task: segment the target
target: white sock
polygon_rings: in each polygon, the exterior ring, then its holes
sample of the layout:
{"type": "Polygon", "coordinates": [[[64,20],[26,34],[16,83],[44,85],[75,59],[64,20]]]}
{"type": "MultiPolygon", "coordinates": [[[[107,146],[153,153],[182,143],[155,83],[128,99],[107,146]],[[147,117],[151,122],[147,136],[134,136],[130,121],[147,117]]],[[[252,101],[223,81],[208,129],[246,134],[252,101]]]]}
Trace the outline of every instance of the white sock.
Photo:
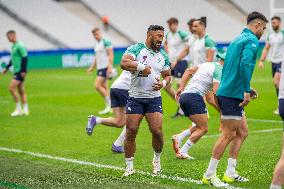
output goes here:
{"type": "Polygon", "coordinates": [[[154,157],[152,158],[156,161],[160,161],[161,153],[158,153],[154,152],[154,157]]]}
{"type": "Polygon", "coordinates": [[[192,122],[192,127],[198,126],[196,124],[196,123],[192,122]]]}
{"type": "Polygon", "coordinates": [[[184,153],[188,153],[188,151],[193,145],[193,143],[189,140],[187,140],[185,144],[184,144],[180,150],[180,152],[184,153]]]}
{"type": "Polygon", "coordinates": [[[96,122],[97,124],[101,124],[102,122],[102,118],[100,117],[96,117],[96,122]]]}
{"type": "Polygon", "coordinates": [[[237,160],[232,158],[230,158],[229,157],[228,162],[226,173],[227,176],[232,177],[235,175],[236,171],[237,160]]]}
{"type": "Polygon", "coordinates": [[[125,138],[126,132],[126,127],[124,127],[120,135],[114,143],[115,146],[123,146],[125,138]]]}
{"type": "Polygon", "coordinates": [[[283,188],[279,185],[277,185],[271,184],[270,189],[281,189],[283,188]]]}
{"type": "Polygon", "coordinates": [[[182,115],[184,115],[184,114],[183,110],[179,107],[178,113],[182,115]]]}
{"type": "Polygon", "coordinates": [[[28,106],[28,104],[26,103],[24,104],[23,105],[23,109],[26,113],[27,112],[29,111],[28,106]]]}
{"type": "Polygon", "coordinates": [[[125,158],[127,168],[133,169],[133,163],[134,157],[130,157],[132,158],[125,158]]]}
{"type": "Polygon", "coordinates": [[[105,99],[105,103],[106,107],[109,107],[111,105],[111,101],[109,96],[106,96],[105,99]]]}
{"type": "Polygon", "coordinates": [[[191,133],[190,130],[191,129],[187,129],[185,130],[179,134],[178,133],[177,137],[180,142],[185,138],[189,137],[191,133]]]}
{"type": "Polygon", "coordinates": [[[17,110],[21,110],[21,103],[19,102],[16,103],[16,108],[17,110]]]}
{"type": "Polygon", "coordinates": [[[216,174],[217,167],[219,162],[219,160],[212,158],[211,158],[206,172],[204,176],[206,177],[204,178],[210,178],[216,174]]]}

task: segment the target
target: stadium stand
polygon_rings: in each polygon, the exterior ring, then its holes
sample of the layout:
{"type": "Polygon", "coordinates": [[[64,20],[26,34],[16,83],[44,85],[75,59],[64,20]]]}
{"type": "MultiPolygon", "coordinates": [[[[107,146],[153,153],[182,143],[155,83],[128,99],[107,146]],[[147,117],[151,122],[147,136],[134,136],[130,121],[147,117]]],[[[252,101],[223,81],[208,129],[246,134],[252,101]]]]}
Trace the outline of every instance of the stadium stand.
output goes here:
{"type": "Polygon", "coordinates": [[[270,5],[270,2],[267,0],[234,0],[229,0],[237,6],[243,11],[246,13],[248,13],[254,11],[258,11],[263,13],[263,14],[269,18],[270,16],[270,11],[267,7],[271,6],[270,5]]]}

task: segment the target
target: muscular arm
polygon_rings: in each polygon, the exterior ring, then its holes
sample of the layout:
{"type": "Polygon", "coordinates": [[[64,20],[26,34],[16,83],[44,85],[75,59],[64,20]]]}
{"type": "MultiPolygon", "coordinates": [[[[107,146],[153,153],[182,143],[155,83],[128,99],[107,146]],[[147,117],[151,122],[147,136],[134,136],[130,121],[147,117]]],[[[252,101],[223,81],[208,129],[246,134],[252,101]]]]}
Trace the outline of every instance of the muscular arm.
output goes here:
{"type": "Polygon", "coordinates": [[[23,57],[21,61],[21,67],[20,71],[22,74],[22,72],[26,73],[27,71],[27,69],[28,57],[23,57]]]}
{"type": "Polygon", "coordinates": [[[194,73],[195,74],[197,72],[198,68],[197,66],[193,66],[195,67],[187,68],[182,77],[180,85],[181,86],[179,87],[184,89],[187,83],[194,73]]]}
{"type": "Polygon", "coordinates": [[[213,62],[215,50],[213,49],[207,49],[206,52],[207,62],[213,62]]]}
{"type": "Polygon", "coordinates": [[[263,49],[261,56],[260,61],[263,61],[261,62],[265,61],[266,58],[269,50],[270,48],[270,44],[268,43],[266,43],[264,48],[263,49]]]}
{"type": "Polygon", "coordinates": [[[136,62],[132,56],[128,54],[124,54],[121,61],[121,67],[124,71],[125,70],[132,72],[137,71],[142,71],[143,76],[144,75],[148,75],[151,74],[151,67],[147,66],[145,66],[145,68],[141,70],[138,70],[142,68],[139,68],[139,66],[138,62],[136,62]]]}
{"type": "Polygon", "coordinates": [[[111,69],[113,65],[114,56],[113,49],[114,48],[108,48],[107,50],[107,54],[109,58],[108,69],[111,69]]]}

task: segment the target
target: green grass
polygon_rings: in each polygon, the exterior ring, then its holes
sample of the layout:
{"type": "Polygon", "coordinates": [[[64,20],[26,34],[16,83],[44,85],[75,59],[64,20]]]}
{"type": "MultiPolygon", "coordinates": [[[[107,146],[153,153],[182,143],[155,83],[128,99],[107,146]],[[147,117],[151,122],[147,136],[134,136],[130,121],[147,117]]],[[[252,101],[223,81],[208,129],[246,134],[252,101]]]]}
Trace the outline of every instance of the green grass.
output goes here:
{"type": "MultiPolygon", "coordinates": [[[[94,77],[85,74],[85,69],[62,69],[60,70],[52,70],[30,71],[26,84],[31,115],[27,117],[21,117],[11,118],[10,114],[14,108],[14,104],[7,90],[12,75],[1,76],[0,81],[0,147],[12,148],[64,157],[110,165],[124,167],[124,154],[114,154],[110,152],[111,144],[122,130],[101,126],[96,127],[91,138],[85,134],[86,115],[95,114],[104,107],[102,99],[94,89],[93,84],[94,77]]],[[[181,182],[144,176],[138,174],[126,179],[120,178],[123,172],[118,170],[99,169],[92,166],[75,164],[42,158],[33,157],[29,155],[0,151],[0,187],[13,188],[113,188],[204,188],[207,187],[186,182],[181,182]]],[[[269,188],[274,167],[280,155],[282,140],[282,131],[264,133],[251,133],[243,146],[238,161],[238,169],[239,173],[249,178],[251,182],[240,184],[236,183],[232,185],[247,188],[269,188]]],[[[217,137],[203,139],[191,149],[190,154],[197,159],[189,161],[177,160],[171,146],[170,136],[188,127],[190,123],[186,118],[173,119],[169,117],[174,114],[176,109],[175,103],[163,92],[164,126],[165,144],[162,159],[163,173],[167,175],[175,175],[186,178],[192,178],[197,180],[201,178],[208,164],[213,146],[217,137]]],[[[259,99],[252,102],[246,110],[247,118],[274,120],[280,120],[280,118],[272,113],[277,105],[277,100],[270,71],[267,66],[263,72],[256,69],[252,83],[252,86],[258,90],[260,95],[259,99]]],[[[135,155],[135,169],[151,172],[151,161],[153,153],[151,146],[151,135],[144,120],[137,137],[137,151],[135,155]]],[[[268,123],[249,121],[249,131],[278,128],[284,127],[279,123],[268,123]]],[[[209,135],[217,134],[219,117],[215,111],[210,106],[209,135]]],[[[220,163],[218,174],[223,175],[227,162],[227,152],[220,163]]]]}

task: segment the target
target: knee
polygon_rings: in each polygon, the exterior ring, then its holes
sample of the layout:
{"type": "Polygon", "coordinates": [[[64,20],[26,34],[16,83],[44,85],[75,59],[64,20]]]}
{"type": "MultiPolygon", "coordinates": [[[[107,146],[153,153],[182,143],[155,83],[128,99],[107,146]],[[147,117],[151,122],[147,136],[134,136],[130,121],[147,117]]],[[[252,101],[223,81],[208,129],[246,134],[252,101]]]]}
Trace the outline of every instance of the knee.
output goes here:
{"type": "Polygon", "coordinates": [[[119,118],[115,120],[115,123],[117,127],[121,128],[125,125],[125,121],[122,119],[119,118]]]}
{"type": "Polygon", "coordinates": [[[98,90],[102,87],[97,83],[95,85],[95,89],[98,90]]]}
{"type": "Polygon", "coordinates": [[[203,135],[207,134],[208,130],[208,126],[203,126],[202,129],[202,133],[203,135]]]}
{"type": "Polygon", "coordinates": [[[11,86],[8,87],[9,92],[14,92],[14,88],[11,86]]]}
{"type": "Polygon", "coordinates": [[[248,130],[247,129],[238,134],[239,137],[243,139],[247,138],[248,134],[248,130]]]}
{"type": "Polygon", "coordinates": [[[228,132],[224,134],[223,133],[223,138],[228,141],[232,141],[236,136],[236,131],[231,131],[233,132],[228,132]]]}
{"type": "Polygon", "coordinates": [[[127,127],[126,132],[126,140],[130,141],[134,140],[137,134],[137,129],[136,129],[132,127],[127,127]]]}
{"type": "Polygon", "coordinates": [[[151,131],[152,135],[156,138],[162,138],[163,137],[163,133],[161,129],[151,129],[151,131]]]}

